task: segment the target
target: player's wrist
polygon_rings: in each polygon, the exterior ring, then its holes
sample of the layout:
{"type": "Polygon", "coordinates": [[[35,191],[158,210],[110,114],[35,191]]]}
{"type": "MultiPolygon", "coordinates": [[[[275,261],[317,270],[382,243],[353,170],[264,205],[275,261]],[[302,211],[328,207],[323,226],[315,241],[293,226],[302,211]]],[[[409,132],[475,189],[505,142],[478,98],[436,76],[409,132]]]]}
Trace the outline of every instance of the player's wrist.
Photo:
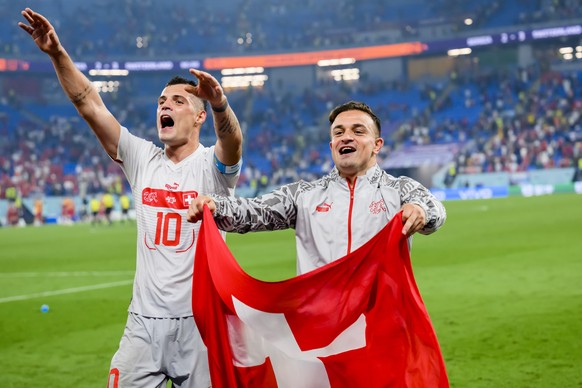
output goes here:
{"type": "Polygon", "coordinates": [[[228,100],[225,96],[224,99],[220,104],[216,105],[211,104],[211,108],[213,112],[220,113],[225,112],[227,109],[229,105],[228,100]]]}

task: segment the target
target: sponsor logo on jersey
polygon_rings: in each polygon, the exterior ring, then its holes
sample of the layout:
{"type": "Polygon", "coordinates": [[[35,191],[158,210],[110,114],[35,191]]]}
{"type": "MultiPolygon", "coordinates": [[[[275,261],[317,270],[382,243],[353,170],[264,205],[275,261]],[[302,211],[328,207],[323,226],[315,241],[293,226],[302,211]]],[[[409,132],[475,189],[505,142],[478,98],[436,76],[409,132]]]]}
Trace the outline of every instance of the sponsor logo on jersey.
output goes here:
{"type": "Polygon", "coordinates": [[[142,203],[147,206],[159,208],[184,209],[188,209],[190,202],[198,196],[197,191],[170,191],[163,189],[145,188],[142,192],[142,203]]]}
{"type": "Polygon", "coordinates": [[[328,212],[331,210],[333,202],[329,204],[324,202],[323,203],[317,206],[316,207],[316,212],[328,212]]]}
{"type": "Polygon", "coordinates": [[[381,199],[377,201],[372,201],[370,205],[369,204],[370,213],[376,215],[382,212],[386,212],[387,210],[385,203],[383,199],[381,199]]]}
{"type": "Polygon", "coordinates": [[[179,184],[175,182],[171,185],[169,184],[165,184],[166,189],[174,191],[178,189],[179,185],[179,184]]]}

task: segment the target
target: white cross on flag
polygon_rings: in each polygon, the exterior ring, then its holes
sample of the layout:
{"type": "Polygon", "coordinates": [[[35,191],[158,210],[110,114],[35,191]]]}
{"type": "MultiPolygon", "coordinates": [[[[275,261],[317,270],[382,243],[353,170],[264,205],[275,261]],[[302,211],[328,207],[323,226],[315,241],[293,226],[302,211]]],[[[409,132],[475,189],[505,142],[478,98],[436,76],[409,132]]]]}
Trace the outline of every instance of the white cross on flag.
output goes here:
{"type": "Polygon", "coordinates": [[[400,213],[391,220],[386,227],[362,247],[349,255],[308,273],[281,282],[265,282],[252,278],[240,268],[221,236],[207,207],[200,230],[194,268],[192,305],[195,319],[207,348],[213,388],[250,387],[419,387],[444,388],[450,386],[436,335],[414,279],[406,237],[401,234],[402,222],[400,213]]]}

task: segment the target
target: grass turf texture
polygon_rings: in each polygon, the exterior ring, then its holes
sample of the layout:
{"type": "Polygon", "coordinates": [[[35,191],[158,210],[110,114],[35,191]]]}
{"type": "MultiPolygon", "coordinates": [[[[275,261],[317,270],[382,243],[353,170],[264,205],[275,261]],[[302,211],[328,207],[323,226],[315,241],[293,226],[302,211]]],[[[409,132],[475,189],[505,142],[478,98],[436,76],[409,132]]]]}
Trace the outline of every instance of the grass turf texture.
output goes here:
{"type": "MultiPolygon", "coordinates": [[[[437,332],[453,387],[582,387],[582,287],[582,196],[564,194],[544,197],[447,202],[448,222],[442,230],[430,237],[420,236],[414,239],[412,257],[416,278],[437,332]]],[[[87,225],[32,228],[0,229],[0,377],[3,387],[37,386],[50,387],[76,386],[97,387],[105,385],[110,360],[122,335],[130,296],[134,265],[135,225],[118,225],[93,228],[87,225]],[[42,303],[50,306],[49,313],[40,312],[42,303]]],[[[279,280],[294,275],[294,240],[292,231],[231,235],[227,239],[233,253],[250,274],[263,280],[279,280]]]]}

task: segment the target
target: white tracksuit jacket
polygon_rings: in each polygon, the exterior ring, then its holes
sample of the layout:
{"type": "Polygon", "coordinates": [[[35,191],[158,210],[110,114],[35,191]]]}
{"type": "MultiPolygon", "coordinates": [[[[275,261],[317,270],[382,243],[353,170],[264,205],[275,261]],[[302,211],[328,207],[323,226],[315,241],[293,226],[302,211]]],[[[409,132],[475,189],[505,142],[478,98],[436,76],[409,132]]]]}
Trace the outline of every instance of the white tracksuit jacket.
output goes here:
{"type": "Polygon", "coordinates": [[[377,164],[363,176],[358,176],[353,185],[349,185],[345,178],[340,177],[336,167],[327,175],[312,182],[300,181],[283,186],[265,195],[255,198],[213,197],[217,207],[214,217],[219,229],[230,232],[245,233],[251,231],[278,230],[292,228],[296,229],[297,268],[298,275],[307,272],[338,259],[360,247],[380,231],[405,203],[412,203],[420,205],[426,213],[427,224],[419,233],[430,234],[442,226],[446,218],[444,206],[420,183],[410,178],[403,176],[396,178],[383,171],[377,164]]]}

